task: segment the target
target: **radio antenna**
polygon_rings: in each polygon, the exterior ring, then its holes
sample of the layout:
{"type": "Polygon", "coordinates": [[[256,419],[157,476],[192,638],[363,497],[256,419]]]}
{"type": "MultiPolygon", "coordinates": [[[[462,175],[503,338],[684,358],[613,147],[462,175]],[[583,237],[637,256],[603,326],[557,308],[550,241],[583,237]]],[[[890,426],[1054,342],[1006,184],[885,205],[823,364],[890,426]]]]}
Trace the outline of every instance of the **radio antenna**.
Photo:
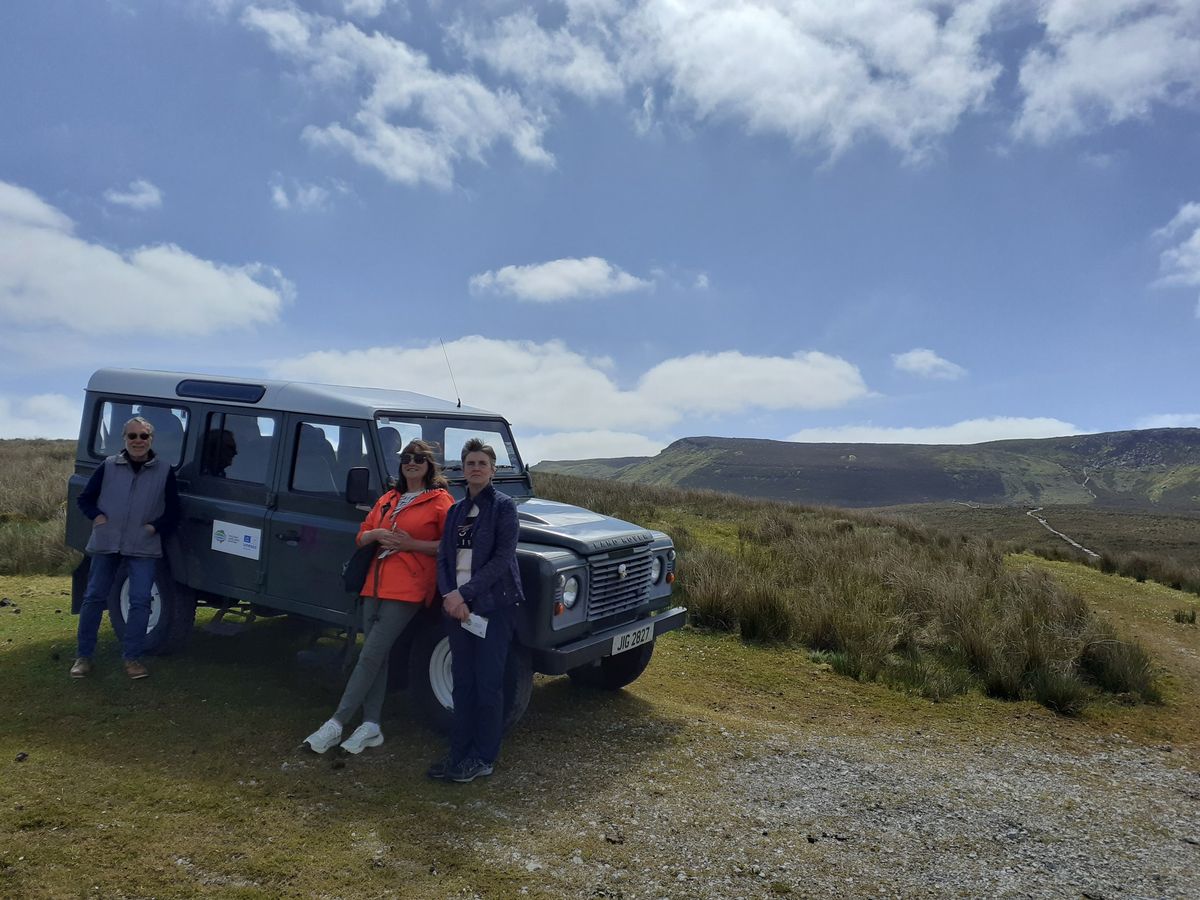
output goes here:
{"type": "Polygon", "coordinates": [[[451,379],[453,388],[457,399],[457,407],[461,408],[462,405],[461,400],[453,373],[448,354],[443,340],[439,337],[439,343],[441,344],[451,379]]]}

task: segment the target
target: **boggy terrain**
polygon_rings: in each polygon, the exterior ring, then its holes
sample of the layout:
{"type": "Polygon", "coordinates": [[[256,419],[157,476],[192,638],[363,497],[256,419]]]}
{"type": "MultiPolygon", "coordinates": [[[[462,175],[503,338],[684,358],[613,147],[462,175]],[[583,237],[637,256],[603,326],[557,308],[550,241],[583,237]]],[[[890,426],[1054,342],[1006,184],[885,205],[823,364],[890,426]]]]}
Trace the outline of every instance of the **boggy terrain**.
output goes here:
{"type": "Polygon", "coordinates": [[[562,679],[539,679],[529,713],[509,738],[495,776],[464,787],[426,782],[421,773],[442,745],[392,703],[384,724],[387,743],[358,757],[316,757],[296,747],[336,699],[341,676],[300,668],[295,655],[307,638],[294,622],[271,620],[231,639],[199,632],[185,656],[154,660],[152,678],[132,684],[120,674],[114,641],[102,641],[96,678],[75,682],[67,677],[74,621],[66,609],[67,578],[0,576],[0,676],[6,699],[0,734],[0,896],[220,897],[687,898],[874,896],[1191,897],[1200,893],[1200,718],[1192,701],[1200,687],[1198,628],[1173,621],[1179,592],[1108,576],[1078,565],[1027,560],[1050,571],[1150,647],[1161,668],[1162,704],[1095,703],[1071,719],[1029,702],[993,700],[973,691],[939,703],[843,677],[799,648],[748,645],[736,637],[689,628],[661,641],[647,675],[621,694],[581,691],[562,679]]]}

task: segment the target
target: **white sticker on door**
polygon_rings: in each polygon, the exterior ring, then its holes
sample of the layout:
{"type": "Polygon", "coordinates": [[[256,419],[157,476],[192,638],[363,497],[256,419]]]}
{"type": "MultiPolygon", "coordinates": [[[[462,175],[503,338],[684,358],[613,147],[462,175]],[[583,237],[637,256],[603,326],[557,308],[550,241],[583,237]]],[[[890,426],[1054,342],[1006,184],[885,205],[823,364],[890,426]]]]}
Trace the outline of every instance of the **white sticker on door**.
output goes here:
{"type": "Polygon", "coordinates": [[[261,530],[229,522],[213,520],[211,550],[256,560],[260,558],[261,546],[261,530]]]}

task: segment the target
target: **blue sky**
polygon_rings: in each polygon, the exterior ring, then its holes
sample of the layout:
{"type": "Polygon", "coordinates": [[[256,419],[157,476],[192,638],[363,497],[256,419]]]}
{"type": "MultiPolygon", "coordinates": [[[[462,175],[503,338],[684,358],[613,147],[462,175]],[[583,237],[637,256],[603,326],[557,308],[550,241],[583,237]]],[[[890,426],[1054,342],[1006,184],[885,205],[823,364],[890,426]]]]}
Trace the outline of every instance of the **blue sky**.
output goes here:
{"type": "Polygon", "coordinates": [[[464,403],[505,413],[529,459],[652,454],[675,438],[702,434],[804,440],[959,442],[1200,423],[1200,0],[760,0],[756,3],[577,0],[536,4],[423,0],[95,0],[12,0],[0,9],[0,437],[74,436],[87,375],[107,365],[387,386],[453,397],[441,346],[444,341],[464,403]]]}

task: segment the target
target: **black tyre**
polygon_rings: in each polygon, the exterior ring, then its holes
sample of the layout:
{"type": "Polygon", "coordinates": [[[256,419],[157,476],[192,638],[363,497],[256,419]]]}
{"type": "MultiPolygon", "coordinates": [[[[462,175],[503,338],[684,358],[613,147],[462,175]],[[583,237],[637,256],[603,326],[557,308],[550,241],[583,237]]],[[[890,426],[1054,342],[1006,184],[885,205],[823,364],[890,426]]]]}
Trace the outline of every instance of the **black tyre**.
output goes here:
{"type": "MultiPolygon", "coordinates": [[[[177,583],[173,578],[166,562],[160,558],[157,563],[155,580],[152,590],[151,614],[143,647],[144,655],[166,655],[180,650],[185,646],[194,625],[196,606],[195,594],[191,589],[177,583]]],[[[112,626],[119,639],[124,640],[128,608],[128,581],[125,562],[118,569],[108,601],[108,609],[112,626]]]]}
{"type": "MultiPolygon", "coordinates": [[[[420,629],[414,636],[408,658],[408,673],[407,690],[410,706],[415,714],[436,730],[444,734],[449,733],[453,720],[453,696],[452,656],[448,640],[440,623],[421,623],[413,623],[420,629]]],[[[530,653],[524,646],[514,643],[509,648],[504,677],[505,731],[510,730],[524,714],[531,699],[533,674],[530,653]]]]}
{"type": "Polygon", "coordinates": [[[654,640],[636,648],[614,656],[605,657],[591,664],[569,670],[567,674],[574,683],[600,689],[617,690],[629,685],[639,677],[647,667],[653,654],[654,640]]]}

